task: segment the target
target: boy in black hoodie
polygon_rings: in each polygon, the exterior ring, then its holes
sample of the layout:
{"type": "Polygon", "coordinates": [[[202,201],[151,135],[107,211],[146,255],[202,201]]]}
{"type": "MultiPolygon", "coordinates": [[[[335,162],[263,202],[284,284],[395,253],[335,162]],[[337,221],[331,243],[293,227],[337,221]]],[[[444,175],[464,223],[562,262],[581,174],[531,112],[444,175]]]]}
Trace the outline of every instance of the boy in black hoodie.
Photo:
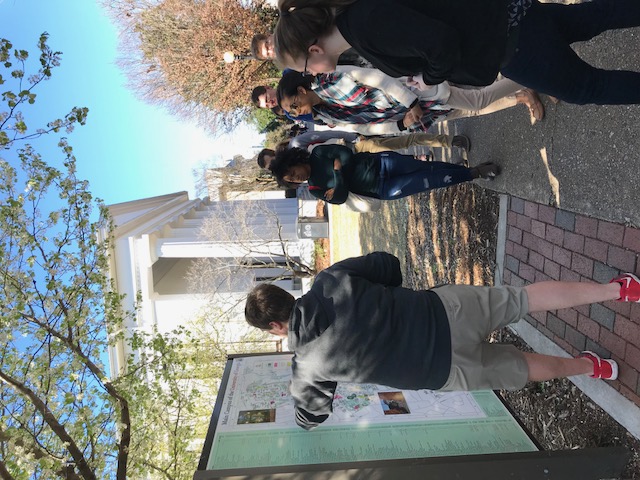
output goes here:
{"type": "Polygon", "coordinates": [[[298,299],[279,287],[263,283],[253,289],[248,296],[245,314],[248,323],[278,336],[288,337],[289,347],[295,352],[290,390],[295,402],[297,423],[305,429],[313,428],[330,416],[337,382],[373,383],[404,389],[458,390],[519,389],[528,381],[540,381],[569,376],[588,374],[595,378],[614,380],[618,372],[617,364],[587,351],[574,358],[555,357],[520,351],[513,346],[485,342],[486,337],[493,331],[515,322],[530,312],[553,310],[609,300],[640,302],[640,280],[632,274],[625,274],[606,284],[549,281],[536,283],[523,287],[484,287],[448,285],[429,290],[415,291],[401,287],[402,279],[399,262],[395,256],[382,251],[336,263],[318,274],[310,291],[298,299]]]}

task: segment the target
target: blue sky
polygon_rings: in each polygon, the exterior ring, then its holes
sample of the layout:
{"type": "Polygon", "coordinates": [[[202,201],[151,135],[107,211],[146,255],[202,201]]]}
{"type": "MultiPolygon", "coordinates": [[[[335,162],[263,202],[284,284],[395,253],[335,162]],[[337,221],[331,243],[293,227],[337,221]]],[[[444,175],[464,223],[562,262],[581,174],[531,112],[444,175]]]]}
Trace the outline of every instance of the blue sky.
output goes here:
{"type": "MultiPolygon", "coordinates": [[[[115,64],[117,56],[117,29],[94,0],[0,0],[0,36],[10,39],[15,48],[28,50],[37,60],[36,44],[40,34],[45,31],[50,33],[48,46],[63,53],[61,66],[55,69],[51,79],[37,89],[38,97],[30,112],[25,109],[27,125],[35,127],[66,114],[74,106],[89,107],[87,124],[78,128],[68,137],[77,158],[79,177],[90,180],[92,194],[110,204],[186,190],[194,197],[194,183],[191,168],[211,159],[227,159],[236,154],[250,155],[251,147],[262,143],[263,137],[251,128],[239,128],[232,135],[214,139],[192,123],[173,117],[160,108],[141,102],[127,89],[125,76],[115,64]]],[[[47,161],[56,165],[55,157],[62,158],[48,142],[33,141],[34,145],[47,161]]]]}

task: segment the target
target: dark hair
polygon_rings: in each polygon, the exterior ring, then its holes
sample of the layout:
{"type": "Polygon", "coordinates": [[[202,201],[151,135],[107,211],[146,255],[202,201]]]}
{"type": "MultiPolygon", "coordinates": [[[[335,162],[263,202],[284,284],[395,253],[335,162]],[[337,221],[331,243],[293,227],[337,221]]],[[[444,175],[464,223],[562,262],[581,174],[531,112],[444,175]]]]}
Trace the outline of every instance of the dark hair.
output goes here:
{"type": "Polygon", "coordinates": [[[266,95],[267,90],[265,86],[257,86],[252,90],[251,97],[252,102],[256,107],[260,108],[259,97],[259,96],[264,95],[266,95]]]}
{"type": "Polygon", "coordinates": [[[245,308],[245,318],[248,324],[263,330],[270,330],[269,322],[288,322],[294,305],[295,299],[290,293],[281,288],[271,284],[264,283],[255,287],[248,295],[245,308]]]}
{"type": "Polygon", "coordinates": [[[295,60],[306,56],[307,50],[315,40],[329,34],[335,24],[335,15],[334,8],[341,9],[353,3],[358,0],[279,0],[278,5],[280,12],[280,17],[274,31],[274,46],[277,60],[281,63],[286,64],[284,60],[286,55],[295,60]]]}
{"type": "Polygon", "coordinates": [[[275,151],[272,149],[265,148],[260,151],[257,157],[257,162],[261,169],[262,168],[266,168],[265,156],[270,156],[275,157],[275,151]]]}
{"type": "Polygon", "coordinates": [[[305,149],[295,147],[293,148],[288,148],[276,151],[275,159],[270,163],[270,170],[279,182],[284,181],[284,177],[292,166],[303,164],[308,164],[309,162],[310,153],[305,149]]]}
{"type": "Polygon", "coordinates": [[[267,60],[266,58],[262,57],[261,52],[259,48],[259,43],[267,40],[270,35],[264,34],[257,34],[252,38],[251,45],[251,51],[252,55],[255,59],[262,60],[267,60]]]}
{"type": "Polygon", "coordinates": [[[302,86],[307,90],[311,89],[311,84],[315,77],[310,75],[303,75],[302,73],[291,70],[288,70],[281,78],[278,84],[276,91],[277,100],[279,105],[284,97],[291,97],[296,95],[298,87],[302,86]]]}

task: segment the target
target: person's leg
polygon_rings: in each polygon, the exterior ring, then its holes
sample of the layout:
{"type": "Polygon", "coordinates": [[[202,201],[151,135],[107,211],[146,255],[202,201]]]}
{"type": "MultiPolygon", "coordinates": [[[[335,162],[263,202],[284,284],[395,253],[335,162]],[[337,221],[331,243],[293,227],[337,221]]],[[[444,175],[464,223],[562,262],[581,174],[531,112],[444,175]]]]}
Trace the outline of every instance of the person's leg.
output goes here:
{"type": "Polygon", "coordinates": [[[602,284],[582,282],[573,282],[545,281],[528,285],[524,287],[528,295],[529,307],[529,312],[537,312],[555,310],[611,300],[615,300],[620,298],[620,284],[616,283],[602,284]]]}
{"type": "Polygon", "coordinates": [[[440,148],[451,148],[453,136],[442,134],[412,133],[405,135],[399,135],[387,137],[375,137],[361,140],[357,143],[365,142],[366,147],[368,152],[377,153],[384,151],[395,151],[400,150],[414,146],[424,146],[440,148]]]}
{"type": "Polygon", "coordinates": [[[579,358],[569,358],[522,352],[509,345],[491,344],[484,341],[489,333],[518,321],[527,313],[563,308],[617,299],[624,301],[640,302],[640,279],[631,274],[624,274],[607,284],[547,281],[535,283],[522,288],[508,287],[443,286],[432,290],[438,295],[444,306],[450,326],[452,357],[452,369],[444,390],[464,389],[469,390],[492,388],[518,389],[523,387],[526,381],[542,381],[569,376],[588,374],[597,378],[612,380],[616,378],[618,373],[615,361],[602,359],[592,352],[583,352],[579,358]]]}
{"type": "MultiPolygon", "coordinates": [[[[524,287],[528,297],[528,312],[547,311],[612,300],[616,300],[636,302],[640,301],[640,281],[633,274],[624,274],[607,284],[602,284],[579,282],[563,282],[549,281],[535,283],[524,287]]],[[[529,370],[529,380],[536,381],[541,381],[581,374],[589,374],[598,378],[613,379],[617,378],[617,364],[611,360],[600,359],[597,355],[591,352],[583,352],[582,356],[578,358],[553,357],[544,355],[529,353],[524,353],[529,370]]]]}
{"type": "Polygon", "coordinates": [[[607,29],[640,25],[640,3],[635,0],[597,0],[583,4],[567,6],[535,3],[521,21],[517,52],[501,71],[504,76],[528,87],[570,103],[581,104],[640,104],[640,73],[620,70],[609,71],[596,68],[583,61],[569,45],[574,41],[587,39],[607,29]]]}
{"type": "Polygon", "coordinates": [[[480,110],[453,110],[443,119],[452,120],[459,118],[467,118],[485,115],[509,108],[513,107],[519,104],[524,104],[529,110],[531,116],[536,120],[541,120],[544,116],[544,107],[537,94],[532,89],[523,89],[515,94],[504,97],[490,104],[486,107],[480,110]]]}
{"type": "Polygon", "coordinates": [[[529,381],[543,381],[571,376],[588,374],[591,375],[594,373],[594,363],[589,359],[584,357],[574,358],[558,357],[534,353],[522,352],[526,360],[529,371],[528,377],[529,381]]]}
{"type": "MultiPolygon", "coordinates": [[[[535,3],[534,8],[538,9],[555,23],[566,41],[570,43],[589,40],[607,30],[636,27],[640,25],[640,3],[636,0],[592,0],[574,4],[546,3],[535,3]]],[[[528,21],[526,15],[521,23],[528,21]]]]}
{"type": "Polygon", "coordinates": [[[503,98],[514,94],[525,87],[507,78],[496,80],[493,84],[483,88],[465,89],[453,86],[449,87],[451,92],[446,104],[449,108],[456,109],[474,111],[478,111],[503,98]]]}
{"type": "Polygon", "coordinates": [[[518,389],[523,388],[528,380],[528,367],[522,353],[512,345],[489,343],[485,341],[490,333],[524,317],[528,310],[527,294],[523,288],[510,286],[492,287],[461,285],[443,285],[432,290],[439,298],[444,308],[450,327],[451,355],[451,368],[448,380],[440,389],[447,390],[518,389]]]}
{"type": "Polygon", "coordinates": [[[425,162],[417,160],[410,156],[402,155],[395,152],[384,152],[379,154],[381,163],[381,177],[379,195],[381,199],[390,200],[400,198],[438,188],[442,188],[473,180],[472,170],[464,166],[443,162],[425,162]]]}
{"type": "Polygon", "coordinates": [[[510,345],[484,342],[478,345],[456,345],[452,352],[452,367],[448,380],[440,390],[473,390],[498,389],[517,390],[523,388],[526,382],[534,381],[538,382],[580,375],[589,375],[594,378],[600,378],[608,380],[615,380],[619,372],[615,361],[600,358],[592,352],[584,352],[577,358],[551,356],[535,353],[523,352],[510,345]]]}

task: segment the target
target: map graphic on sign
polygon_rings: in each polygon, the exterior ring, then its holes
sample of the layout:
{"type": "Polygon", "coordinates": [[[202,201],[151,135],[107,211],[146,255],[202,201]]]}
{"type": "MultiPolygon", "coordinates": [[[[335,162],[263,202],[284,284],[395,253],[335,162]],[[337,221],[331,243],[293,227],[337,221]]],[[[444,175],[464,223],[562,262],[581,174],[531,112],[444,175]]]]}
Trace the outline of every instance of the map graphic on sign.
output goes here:
{"type": "Polygon", "coordinates": [[[234,358],[226,385],[221,391],[222,401],[207,469],[221,469],[362,461],[401,458],[528,451],[538,450],[493,392],[437,392],[426,390],[411,391],[371,384],[338,384],[333,403],[333,413],[327,421],[309,433],[295,424],[294,403],[288,391],[291,374],[291,353],[234,358]]]}

